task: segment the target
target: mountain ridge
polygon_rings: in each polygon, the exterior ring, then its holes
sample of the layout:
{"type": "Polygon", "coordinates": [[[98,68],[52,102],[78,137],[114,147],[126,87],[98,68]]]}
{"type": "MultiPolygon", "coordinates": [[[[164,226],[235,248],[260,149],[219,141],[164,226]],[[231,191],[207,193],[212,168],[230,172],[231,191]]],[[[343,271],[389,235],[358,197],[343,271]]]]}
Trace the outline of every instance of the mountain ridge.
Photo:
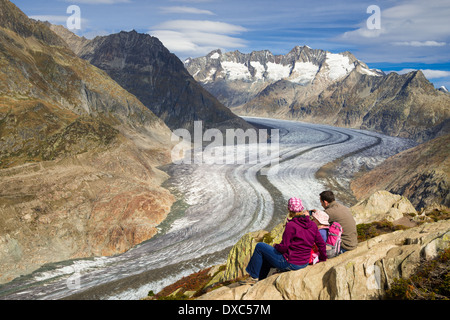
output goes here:
{"type": "Polygon", "coordinates": [[[183,128],[193,131],[194,121],[203,121],[204,128],[217,128],[221,129],[234,128],[252,128],[252,126],[244,121],[223,105],[212,95],[196,82],[184,67],[183,63],[162,44],[160,40],[147,34],[142,34],[135,31],[117,33],[88,40],[78,37],[63,27],[51,25],[52,30],[68,39],[67,43],[78,56],[88,61],[106,72],[123,87],[138,98],[142,103],[160,118],[173,130],[183,128]]]}
{"type": "Polygon", "coordinates": [[[390,135],[414,139],[420,143],[448,133],[448,127],[441,125],[450,118],[450,96],[442,91],[435,89],[420,70],[401,75],[394,73],[386,74],[380,70],[372,69],[349,52],[337,53],[297,46],[285,55],[273,55],[267,50],[243,54],[237,51],[224,53],[217,49],[204,57],[190,58],[185,61],[186,67],[195,79],[227,106],[240,115],[270,117],[297,120],[371,130],[390,135]]]}
{"type": "Polygon", "coordinates": [[[30,19],[8,0],[0,0],[0,222],[0,284],[22,275],[29,274],[46,263],[96,256],[122,253],[136,245],[151,238],[158,232],[157,227],[166,217],[176,198],[160,185],[169,177],[157,167],[171,162],[171,130],[133,95],[129,93],[103,71],[75,55],[63,40],[43,23],[30,19]]]}

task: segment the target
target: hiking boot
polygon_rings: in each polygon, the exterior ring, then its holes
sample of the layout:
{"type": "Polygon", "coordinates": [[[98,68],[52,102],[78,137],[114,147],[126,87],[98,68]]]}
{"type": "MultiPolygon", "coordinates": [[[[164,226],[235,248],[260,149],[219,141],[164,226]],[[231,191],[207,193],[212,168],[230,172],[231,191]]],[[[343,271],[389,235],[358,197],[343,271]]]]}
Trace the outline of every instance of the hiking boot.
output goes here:
{"type": "Polygon", "coordinates": [[[239,284],[242,285],[253,285],[257,283],[258,281],[259,280],[251,277],[248,278],[244,280],[239,281],[239,284]]]}

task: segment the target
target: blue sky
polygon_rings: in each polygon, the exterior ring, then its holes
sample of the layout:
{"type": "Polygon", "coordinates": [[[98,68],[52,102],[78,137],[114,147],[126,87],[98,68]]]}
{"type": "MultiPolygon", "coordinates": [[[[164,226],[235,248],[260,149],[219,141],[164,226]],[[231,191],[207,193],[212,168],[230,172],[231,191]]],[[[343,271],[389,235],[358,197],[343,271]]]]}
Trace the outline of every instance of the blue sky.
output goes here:
{"type": "Polygon", "coordinates": [[[297,45],[307,45],[313,48],[337,52],[349,51],[372,68],[377,68],[387,72],[393,71],[403,73],[420,68],[436,87],[443,85],[450,89],[450,0],[307,0],[164,0],[48,0],[44,1],[28,0],[11,0],[29,16],[41,20],[47,20],[55,24],[65,25],[72,12],[67,13],[67,9],[71,4],[80,7],[81,28],[74,33],[90,38],[101,35],[133,30],[158,37],[167,48],[181,59],[202,56],[217,48],[227,51],[237,50],[246,53],[256,50],[269,50],[275,54],[286,54],[297,45]],[[368,10],[374,6],[381,11],[368,10]]]}

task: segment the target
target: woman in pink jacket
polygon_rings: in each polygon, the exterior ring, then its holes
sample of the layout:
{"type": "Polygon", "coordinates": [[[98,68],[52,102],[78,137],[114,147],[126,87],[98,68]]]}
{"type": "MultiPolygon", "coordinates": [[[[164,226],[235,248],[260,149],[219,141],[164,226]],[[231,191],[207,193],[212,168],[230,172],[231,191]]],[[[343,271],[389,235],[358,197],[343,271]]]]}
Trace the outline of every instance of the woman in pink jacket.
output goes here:
{"type": "Polygon", "coordinates": [[[258,243],[246,269],[252,278],[251,283],[266,278],[271,268],[277,268],[283,271],[298,270],[307,266],[309,262],[313,245],[316,244],[319,250],[319,261],[326,261],[326,246],[316,224],[311,221],[308,211],[305,210],[300,199],[296,198],[291,198],[288,203],[289,216],[292,219],[287,222],[281,243],[271,246],[265,243],[258,243]]]}

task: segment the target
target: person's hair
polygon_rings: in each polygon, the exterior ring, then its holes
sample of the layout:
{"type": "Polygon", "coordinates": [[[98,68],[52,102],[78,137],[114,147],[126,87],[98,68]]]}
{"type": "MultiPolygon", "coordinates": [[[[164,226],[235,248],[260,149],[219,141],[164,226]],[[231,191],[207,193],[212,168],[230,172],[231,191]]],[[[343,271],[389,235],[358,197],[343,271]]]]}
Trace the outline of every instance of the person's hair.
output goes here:
{"type": "Polygon", "coordinates": [[[289,217],[291,218],[298,217],[304,215],[305,215],[304,211],[297,212],[291,211],[289,211],[289,217]]]}
{"type": "Polygon", "coordinates": [[[326,202],[330,203],[334,201],[335,201],[335,197],[333,193],[334,192],[327,190],[329,191],[323,191],[320,195],[320,199],[323,201],[328,201],[326,202]]]}

